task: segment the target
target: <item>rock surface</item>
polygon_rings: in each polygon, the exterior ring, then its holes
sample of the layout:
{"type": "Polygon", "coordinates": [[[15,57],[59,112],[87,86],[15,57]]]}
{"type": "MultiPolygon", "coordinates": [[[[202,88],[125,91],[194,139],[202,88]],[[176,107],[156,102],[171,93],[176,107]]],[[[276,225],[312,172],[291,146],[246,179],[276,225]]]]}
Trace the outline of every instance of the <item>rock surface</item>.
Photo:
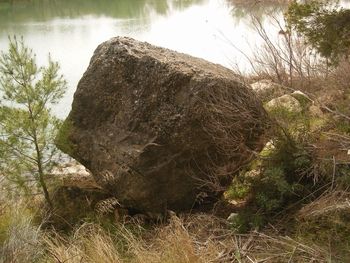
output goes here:
{"type": "Polygon", "coordinates": [[[283,108],[291,112],[293,112],[298,113],[302,111],[302,107],[300,103],[297,99],[292,96],[288,94],[287,94],[280,97],[273,99],[266,104],[267,109],[274,109],[283,108]]]}
{"type": "Polygon", "coordinates": [[[93,177],[90,172],[86,170],[84,166],[74,161],[55,167],[52,172],[52,174],[55,178],[56,181],[60,181],[60,184],[64,187],[70,187],[75,188],[73,187],[79,188],[83,190],[89,190],[87,189],[94,190],[92,189],[100,190],[101,188],[95,181],[93,177]]]}
{"type": "Polygon", "coordinates": [[[269,120],[265,111],[253,91],[237,80],[236,76],[229,70],[221,66],[199,59],[128,38],[118,37],[101,44],[96,50],[88,68],[78,85],[71,111],[57,139],[58,146],[89,169],[92,173],[97,183],[114,195],[122,205],[143,212],[161,213],[167,209],[178,211],[192,208],[196,202],[221,193],[230,182],[234,173],[254,155],[254,151],[259,151],[263,145],[263,135],[269,125],[269,120]]]}
{"type": "Polygon", "coordinates": [[[265,102],[269,101],[274,98],[284,95],[288,93],[288,89],[279,84],[275,83],[270,80],[261,80],[259,81],[254,83],[250,85],[251,87],[260,99],[265,102]]]}
{"type": "Polygon", "coordinates": [[[297,97],[301,97],[310,101],[311,103],[312,101],[312,99],[307,95],[303,92],[299,90],[296,90],[292,92],[291,95],[297,99],[299,98],[297,97]]]}

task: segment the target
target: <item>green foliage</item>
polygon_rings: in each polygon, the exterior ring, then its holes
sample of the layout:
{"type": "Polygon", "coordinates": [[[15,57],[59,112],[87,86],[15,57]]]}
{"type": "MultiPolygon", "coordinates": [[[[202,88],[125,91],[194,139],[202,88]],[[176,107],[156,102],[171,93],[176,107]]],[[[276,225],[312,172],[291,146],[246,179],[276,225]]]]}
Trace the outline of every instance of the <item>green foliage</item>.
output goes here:
{"type": "Polygon", "coordinates": [[[265,218],[259,213],[257,213],[253,211],[249,211],[248,209],[241,211],[230,223],[231,228],[235,231],[240,233],[244,233],[247,232],[252,229],[258,229],[264,225],[265,223],[266,225],[265,218]]]}
{"type": "Polygon", "coordinates": [[[3,210],[0,216],[0,247],[1,247],[8,237],[8,229],[10,228],[11,222],[11,214],[6,212],[5,209],[3,210]]]}
{"type": "Polygon", "coordinates": [[[350,10],[333,6],[327,1],[322,2],[313,0],[305,3],[299,3],[295,1],[291,3],[286,14],[286,19],[290,29],[293,28],[306,37],[310,44],[319,51],[321,55],[329,59],[333,62],[336,62],[341,56],[349,54],[350,42],[350,10]]]}
{"type": "Polygon", "coordinates": [[[274,109],[270,114],[275,119],[278,126],[273,141],[261,151],[259,161],[254,163],[248,168],[248,172],[243,172],[235,179],[227,195],[228,198],[246,198],[246,205],[235,219],[233,227],[239,231],[245,231],[262,226],[276,215],[280,213],[290,205],[299,201],[312,192],[315,187],[313,180],[306,175],[313,165],[312,154],[307,150],[306,143],[306,137],[310,141],[309,130],[309,118],[303,113],[295,113],[281,109],[274,109]]]}
{"type": "Polygon", "coordinates": [[[343,121],[343,120],[338,121],[340,120],[336,121],[335,120],[336,129],[341,132],[345,134],[346,134],[350,135],[350,121],[345,121],[347,120],[343,121]]]}
{"type": "Polygon", "coordinates": [[[68,138],[70,134],[73,127],[73,125],[70,120],[65,120],[61,126],[61,127],[58,132],[57,136],[55,139],[55,144],[64,152],[70,155],[71,156],[73,156],[74,149],[74,145],[72,144],[68,138]]]}
{"type": "Polygon", "coordinates": [[[250,179],[251,188],[254,195],[253,199],[251,200],[257,208],[265,214],[270,214],[276,212],[284,208],[287,204],[295,201],[302,197],[304,192],[304,188],[307,186],[305,180],[303,180],[303,173],[307,170],[311,163],[310,157],[301,146],[296,144],[288,138],[281,137],[275,139],[275,148],[266,159],[262,161],[260,175],[250,179]]]}
{"type": "Polygon", "coordinates": [[[66,82],[58,72],[59,68],[58,63],[52,61],[49,56],[48,67],[37,67],[35,60],[35,55],[24,44],[23,39],[19,40],[10,38],[8,53],[2,52],[0,58],[0,93],[2,96],[2,100],[0,104],[0,155],[1,153],[0,171],[6,178],[14,183],[27,193],[31,191],[32,186],[29,182],[34,182],[43,192],[48,203],[51,204],[46,185],[46,178],[55,164],[58,154],[57,148],[53,144],[54,139],[62,122],[52,115],[50,105],[57,104],[64,94],[66,87],[66,82]]]}
{"type": "Polygon", "coordinates": [[[232,183],[229,188],[225,194],[227,199],[242,199],[245,197],[246,197],[250,190],[250,184],[246,181],[244,176],[240,175],[233,179],[232,183]]]}

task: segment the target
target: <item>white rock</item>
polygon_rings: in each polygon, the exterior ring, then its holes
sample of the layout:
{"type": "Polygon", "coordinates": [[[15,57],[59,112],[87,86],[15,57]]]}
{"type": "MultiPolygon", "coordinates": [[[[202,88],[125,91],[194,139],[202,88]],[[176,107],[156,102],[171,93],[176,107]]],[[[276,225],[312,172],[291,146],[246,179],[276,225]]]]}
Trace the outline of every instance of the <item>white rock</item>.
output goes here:
{"type": "Polygon", "coordinates": [[[261,173],[261,170],[259,169],[254,169],[252,170],[251,170],[245,173],[244,176],[244,177],[249,178],[254,178],[258,177],[261,173]]]}
{"type": "Polygon", "coordinates": [[[238,213],[231,213],[227,219],[227,221],[231,222],[235,221],[234,220],[238,215],[238,213]]]}
{"type": "Polygon", "coordinates": [[[269,109],[284,108],[291,112],[300,112],[302,111],[302,107],[299,101],[292,96],[290,95],[283,95],[283,96],[273,99],[266,104],[266,107],[269,109]]]}
{"type": "Polygon", "coordinates": [[[270,90],[274,88],[273,86],[273,82],[270,80],[262,80],[257,82],[256,82],[252,84],[251,85],[251,86],[254,91],[260,93],[258,92],[263,92],[267,90],[270,90]]]}
{"type": "Polygon", "coordinates": [[[58,166],[53,169],[52,174],[57,175],[78,174],[76,175],[86,176],[90,175],[90,172],[82,165],[76,162],[72,162],[68,163],[61,165],[58,166]]]}
{"type": "Polygon", "coordinates": [[[301,91],[299,90],[295,90],[297,91],[294,91],[291,95],[297,99],[301,98],[301,97],[308,100],[309,102],[313,102],[313,100],[307,95],[301,91]]]}
{"type": "Polygon", "coordinates": [[[51,173],[57,180],[61,180],[62,185],[68,187],[77,187],[83,189],[102,189],[95,181],[91,173],[82,165],[75,161],[71,161],[73,162],[64,163],[54,168],[51,173]]]}
{"type": "Polygon", "coordinates": [[[259,97],[263,100],[267,99],[268,100],[275,97],[285,94],[286,90],[280,85],[271,81],[272,80],[262,80],[251,84],[251,88],[255,91],[258,96],[259,97]]]}
{"type": "Polygon", "coordinates": [[[267,142],[264,148],[264,149],[271,150],[275,149],[274,141],[272,140],[271,140],[267,142]]]}
{"type": "Polygon", "coordinates": [[[295,90],[292,94],[293,95],[299,95],[304,96],[304,97],[309,99],[309,98],[306,94],[299,90],[295,90]]]}

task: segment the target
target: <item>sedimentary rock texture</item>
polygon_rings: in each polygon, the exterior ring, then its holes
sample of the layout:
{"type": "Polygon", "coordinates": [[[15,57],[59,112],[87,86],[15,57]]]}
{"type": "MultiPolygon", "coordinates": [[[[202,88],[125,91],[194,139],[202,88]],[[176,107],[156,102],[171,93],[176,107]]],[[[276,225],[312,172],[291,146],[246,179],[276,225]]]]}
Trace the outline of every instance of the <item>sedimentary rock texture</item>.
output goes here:
{"type": "Polygon", "coordinates": [[[221,66],[199,59],[128,38],[118,37],[103,43],[96,49],[89,66],[78,85],[71,111],[58,139],[58,146],[87,167],[92,173],[98,183],[113,194],[122,205],[138,210],[158,213],[167,209],[178,210],[191,209],[195,203],[222,192],[229,183],[234,173],[253,156],[254,152],[262,147],[262,136],[268,126],[268,118],[261,104],[252,91],[239,81],[231,71],[221,66]]]}

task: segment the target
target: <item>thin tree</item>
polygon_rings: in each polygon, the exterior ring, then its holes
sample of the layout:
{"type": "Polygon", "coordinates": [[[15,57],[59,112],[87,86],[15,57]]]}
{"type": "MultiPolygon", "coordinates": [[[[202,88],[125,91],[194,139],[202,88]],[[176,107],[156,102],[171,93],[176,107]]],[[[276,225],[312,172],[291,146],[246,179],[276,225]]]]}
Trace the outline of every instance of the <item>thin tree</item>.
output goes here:
{"type": "Polygon", "coordinates": [[[14,38],[9,38],[9,48],[7,52],[1,52],[0,57],[0,94],[2,98],[0,103],[0,173],[27,193],[32,193],[33,184],[43,193],[46,201],[50,208],[52,208],[52,201],[50,197],[47,182],[47,178],[55,164],[57,160],[58,151],[53,142],[59,128],[61,121],[51,114],[51,106],[58,103],[65,93],[66,87],[66,82],[61,74],[59,76],[59,66],[57,62],[53,62],[49,55],[47,67],[38,67],[35,60],[35,55],[32,50],[26,47],[22,37],[19,41],[15,36],[14,38]]]}

